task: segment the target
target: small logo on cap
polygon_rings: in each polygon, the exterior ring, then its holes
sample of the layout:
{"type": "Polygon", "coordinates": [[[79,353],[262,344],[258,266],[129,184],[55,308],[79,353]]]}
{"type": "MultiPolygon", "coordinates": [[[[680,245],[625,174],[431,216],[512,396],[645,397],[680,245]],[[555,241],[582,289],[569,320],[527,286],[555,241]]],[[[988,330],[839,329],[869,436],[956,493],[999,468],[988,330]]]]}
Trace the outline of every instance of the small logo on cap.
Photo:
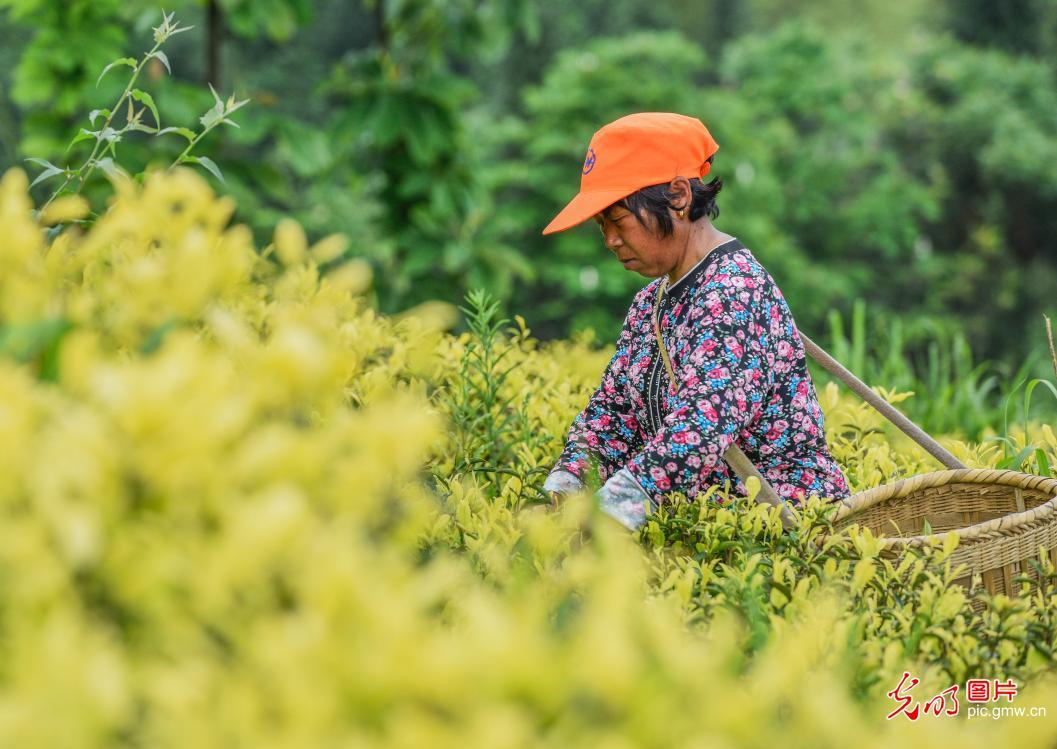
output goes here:
{"type": "Polygon", "coordinates": [[[593,148],[589,148],[584,164],[583,171],[584,175],[588,174],[593,168],[596,162],[596,155],[593,148]]]}

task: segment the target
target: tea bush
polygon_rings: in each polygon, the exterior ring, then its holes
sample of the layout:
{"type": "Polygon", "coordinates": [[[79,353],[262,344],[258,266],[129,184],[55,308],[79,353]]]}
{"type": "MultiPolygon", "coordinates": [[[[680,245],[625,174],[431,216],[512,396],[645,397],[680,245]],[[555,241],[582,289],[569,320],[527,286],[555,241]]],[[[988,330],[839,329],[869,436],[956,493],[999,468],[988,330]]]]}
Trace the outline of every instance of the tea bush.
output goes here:
{"type": "MultiPolygon", "coordinates": [[[[870,534],[831,535],[823,502],[812,502],[789,534],[770,513],[718,487],[704,501],[667,504],[634,536],[600,514],[587,493],[570,496],[558,512],[542,512],[540,486],[568,426],[608,358],[585,338],[541,346],[520,322],[510,329],[483,294],[470,299],[471,333],[450,336],[451,307],[428,304],[396,319],[379,315],[364,301],[372,276],[335,235],[310,246],[298,224],[284,220],[259,253],[244,226],[231,226],[232,201],[214,196],[200,175],[181,169],[119,186],[112,204],[89,229],[76,223],[88,210],[81,198],[63,197],[34,219],[23,172],[7,172],[0,185],[0,472],[0,744],[5,746],[248,747],[274,746],[523,747],[878,746],[925,744],[1052,746],[1057,730],[1043,719],[973,722],[957,719],[883,720],[893,705],[885,696],[906,668],[923,680],[915,695],[923,699],[968,676],[1022,679],[1021,703],[1049,706],[1057,697],[1049,648],[1056,628],[1054,587],[995,600],[977,616],[952,584],[944,547],[894,563],[881,558],[870,534]],[[48,235],[41,221],[66,227],[48,235]]],[[[829,387],[820,394],[832,447],[856,490],[930,468],[925,454],[888,433],[866,407],[829,387]]],[[[949,438],[942,441],[969,465],[988,465],[998,451],[949,438]]],[[[1037,426],[1030,439],[1057,450],[1052,430],[1037,426]]]]}

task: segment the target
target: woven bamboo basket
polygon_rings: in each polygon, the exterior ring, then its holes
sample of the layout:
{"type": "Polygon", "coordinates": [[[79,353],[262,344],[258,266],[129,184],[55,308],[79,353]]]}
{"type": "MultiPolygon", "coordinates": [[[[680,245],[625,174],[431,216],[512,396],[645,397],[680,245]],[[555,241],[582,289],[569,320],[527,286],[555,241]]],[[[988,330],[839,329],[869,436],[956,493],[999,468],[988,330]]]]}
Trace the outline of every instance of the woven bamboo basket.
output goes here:
{"type": "Polygon", "coordinates": [[[965,563],[965,574],[955,581],[967,589],[975,609],[980,610],[984,603],[976,597],[982,592],[1014,595],[1019,587],[1016,580],[1022,576],[1038,582],[1038,574],[1033,559],[1041,563],[1040,550],[1057,566],[1057,480],[1008,470],[956,469],[921,474],[863,492],[841,501],[833,519],[835,529],[840,530],[857,523],[882,538],[882,556],[897,557],[910,548],[919,548],[935,538],[942,542],[950,533],[958,537],[959,544],[951,556],[952,568],[965,563]],[[926,520],[933,533],[924,534],[926,520]]]}

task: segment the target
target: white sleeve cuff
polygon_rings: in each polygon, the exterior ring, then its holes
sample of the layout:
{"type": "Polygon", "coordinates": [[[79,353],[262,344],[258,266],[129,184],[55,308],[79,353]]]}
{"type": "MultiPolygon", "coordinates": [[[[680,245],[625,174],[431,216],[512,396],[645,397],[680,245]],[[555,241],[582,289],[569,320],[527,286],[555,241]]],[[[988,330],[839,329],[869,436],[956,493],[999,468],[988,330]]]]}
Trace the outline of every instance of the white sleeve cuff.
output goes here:
{"type": "Polygon", "coordinates": [[[548,476],[543,485],[543,490],[565,494],[574,492],[583,488],[583,483],[575,475],[568,471],[561,469],[554,469],[548,476]]]}
{"type": "Polygon", "coordinates": [[[616,472],[599,490],[597,496],[601,510],[613,517],[631,530],[636,530],[645,523],[645,515],[650,506],[650,498],[626,467],[616,472]]]}

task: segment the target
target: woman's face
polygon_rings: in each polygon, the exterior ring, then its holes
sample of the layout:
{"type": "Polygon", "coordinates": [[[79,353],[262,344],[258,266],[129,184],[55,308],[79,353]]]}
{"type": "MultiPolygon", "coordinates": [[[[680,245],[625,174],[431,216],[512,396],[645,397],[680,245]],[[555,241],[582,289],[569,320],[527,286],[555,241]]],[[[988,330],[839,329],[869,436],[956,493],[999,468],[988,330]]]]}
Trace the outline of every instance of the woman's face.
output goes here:
{"type": "MultiPolygon", "coordinates": [[[[636,272],[646,277],[655,278],[668,273],[675,262],[673,236],[665,238],[657,236],[640,223],[630,211],[623,207],[614,205],[607,208],[593,217],[603,235],[605,246],[612,251],[627,270],[636,272]]],[[[652,223],[652,217],[647,214],[645,220],[652,223]]]]}

